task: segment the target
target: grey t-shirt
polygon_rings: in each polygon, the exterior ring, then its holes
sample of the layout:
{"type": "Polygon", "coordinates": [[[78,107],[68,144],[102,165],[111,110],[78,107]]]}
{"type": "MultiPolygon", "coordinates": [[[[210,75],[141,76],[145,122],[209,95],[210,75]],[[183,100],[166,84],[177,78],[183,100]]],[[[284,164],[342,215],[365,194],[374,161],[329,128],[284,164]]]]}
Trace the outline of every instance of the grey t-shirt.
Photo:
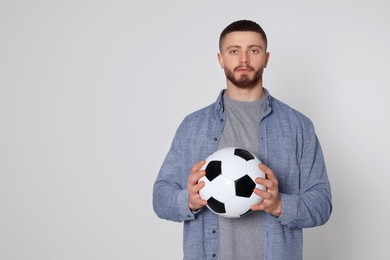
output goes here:
{"type": "MultiPolygon", "coordinates": [[[[230,219],[230,218],[219,217],[219,246],[218,259],[223,260],[256,260],[263,259],[264,251],[263,233],[262,224],[260,216],[261,212],[255,211],[243,217],[230,219]]],[[[265,103],[265,98],[251,102],[244,102],[231,99],[224,94],[224,107],[227,117],[226,122],[218,148],[219,149],[227,147],[239,147],[248,150],[258,157],[259,145],[259,124],[262,117],[265,103]]]]}

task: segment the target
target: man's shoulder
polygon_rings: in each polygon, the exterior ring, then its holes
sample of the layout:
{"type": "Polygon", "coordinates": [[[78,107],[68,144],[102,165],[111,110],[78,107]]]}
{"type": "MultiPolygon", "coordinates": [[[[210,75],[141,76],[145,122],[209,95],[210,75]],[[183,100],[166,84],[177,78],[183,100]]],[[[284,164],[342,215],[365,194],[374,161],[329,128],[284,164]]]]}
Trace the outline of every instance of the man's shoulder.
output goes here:
{"type": "Polygon", "coordinates": [[[216,101],[191,113],[186,116],[184,120],[185,121],[190,121],[203,120],[203,121],[210,118],[211,117],[213,118],[218,115],[218,113],[222,110],[223,110],[222,98],[224,91],[225,90],[222,90],[219,95],[216,101]]]}
{"type": "Polygon", "coordinates": [[[282,101],[274,97],[271,97],[272,101],[272,109],[274,113],[280,115],[278,116],[286,117],[291,119],[295,119],[300,122],[303,123],[307,123],[311,124],[311,122],[310,118],[300,111],[296,109],[282,101]]]}
{"type": "Polygon", "coordinates": [[[204,120],[215,114],[215,108],[214,110],[215,105],[214,103],[207,106],[201,108],[185,116],[184,121],[191,121],[204,120]]]}

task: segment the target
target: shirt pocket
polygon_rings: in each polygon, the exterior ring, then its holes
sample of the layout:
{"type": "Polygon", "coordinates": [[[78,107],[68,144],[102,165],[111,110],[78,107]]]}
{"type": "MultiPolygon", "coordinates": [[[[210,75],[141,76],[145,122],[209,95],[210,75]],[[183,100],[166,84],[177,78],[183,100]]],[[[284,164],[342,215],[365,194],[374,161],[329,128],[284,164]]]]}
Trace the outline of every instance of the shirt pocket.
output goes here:
{"type": "Polygon", "coordinates": [[[283,137],[273,137],[269,138],[267,145],[267,166],[271,168],[277,177],[279,184],[279,192],[287,192],[287,188],[289,193],[294,193],[299,192],[297,188],[299,184],[299,170],[297,156],[298,153],[297,148],[297,141],[293,137],[285,136],[283,137]]]}

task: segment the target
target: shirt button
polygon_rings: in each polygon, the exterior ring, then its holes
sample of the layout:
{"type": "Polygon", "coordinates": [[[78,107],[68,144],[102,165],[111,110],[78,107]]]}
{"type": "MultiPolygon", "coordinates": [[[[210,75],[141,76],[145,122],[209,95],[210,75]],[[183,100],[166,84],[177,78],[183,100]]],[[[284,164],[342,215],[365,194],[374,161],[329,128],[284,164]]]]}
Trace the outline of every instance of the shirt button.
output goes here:
{"type": "Polygon", "coordinates": [[[220,122],[223,122],[224,120],[225,119],[220,119],[220,122]]]}
{"type": "Polygon", "coordinates": [[[216,254],[213,254],[212,257],[216,257],[216,254]]]}
{"type": "Polygon", "coordinates": [[[216,233],[216,230],[212,230],[212,233],[216,233]]]}
{"type": "Polygon", "coordinates": [[[217,141],[219,139],[215,137],[214,140],[215,141],[217,141]]]}

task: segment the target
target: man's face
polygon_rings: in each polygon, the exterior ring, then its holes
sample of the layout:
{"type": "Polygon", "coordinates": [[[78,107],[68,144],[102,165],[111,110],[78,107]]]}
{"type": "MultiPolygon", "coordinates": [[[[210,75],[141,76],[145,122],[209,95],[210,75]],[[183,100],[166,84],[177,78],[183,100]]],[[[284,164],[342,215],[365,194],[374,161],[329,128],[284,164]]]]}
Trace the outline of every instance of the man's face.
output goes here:
{"type": "Polygon", "coordinates": [[[269,53],[266,52],[266,46],[265,42],[260,34],[255,32],[246,31],[244,32],[232,32],[227,34],[223,40],[221,46],[221,53],[218,54],[218,59],[221,66],[224,70],[228,82],[239,88],[252,88],[262,83],[262,76],[264,68],[266,68],[269,57],[269,53]]]}

